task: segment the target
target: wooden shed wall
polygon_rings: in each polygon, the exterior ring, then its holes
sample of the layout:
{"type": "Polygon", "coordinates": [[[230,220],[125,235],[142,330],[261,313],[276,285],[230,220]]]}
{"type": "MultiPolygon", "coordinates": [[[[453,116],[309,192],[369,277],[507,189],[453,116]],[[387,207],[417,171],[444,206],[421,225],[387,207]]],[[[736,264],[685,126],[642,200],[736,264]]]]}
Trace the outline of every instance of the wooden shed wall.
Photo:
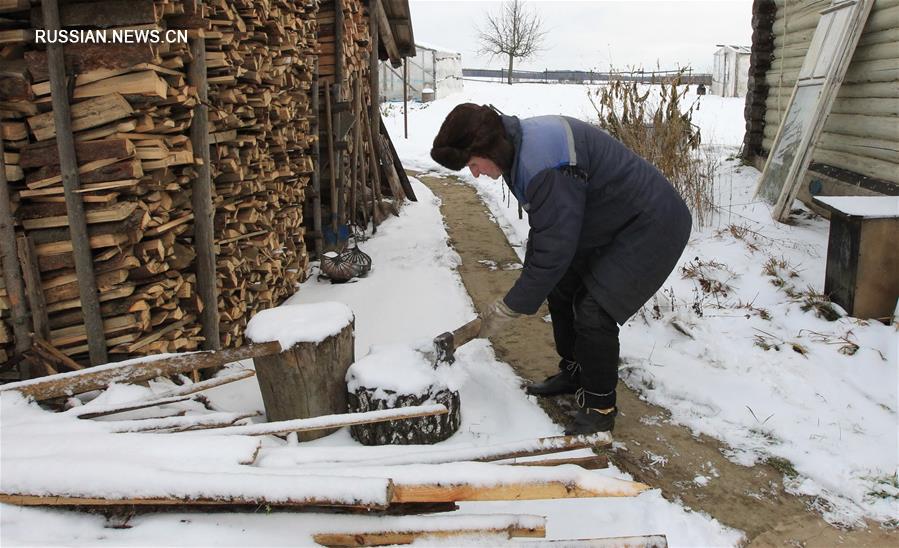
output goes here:
{"type": "MultiPolygon", "coordinates": [[[[812,166],[816,173],[810,175],[826,185],[835,184],[840,180],[880,192],[899,193],[899,46],[899,0],[876,0],[838,95],[813,155],[812,166]]],[[[773,45],[770,68],[764,73],[764,83],[767,90],[764,112],[764,126],[761,152],[766,155],[772,145],[820,16],[820,11],[831,4],[830,0],[773,0],[777,11],[772,25],[773,45]]],[[[849,188],[831,188],[829,193],[844,193],[854,190],[849,188]]]]}

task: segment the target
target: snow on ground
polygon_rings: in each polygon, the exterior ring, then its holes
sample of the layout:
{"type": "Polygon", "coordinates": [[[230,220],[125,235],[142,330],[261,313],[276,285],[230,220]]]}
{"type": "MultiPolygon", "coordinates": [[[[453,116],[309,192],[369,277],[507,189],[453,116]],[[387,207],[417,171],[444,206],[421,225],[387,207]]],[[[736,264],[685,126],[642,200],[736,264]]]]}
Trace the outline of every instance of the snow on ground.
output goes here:
{"type": "MultiPolygon", "coordinates": [[[[719,212],[709,227],[695,232],[682,263],[695,277],[675,271],[662,294],[623,329],[623,378],[649,400],[672,410],[674,420],[730,443],[734,460],[746,463],[777,456],[795,477],[788,481],[795,491],[816,495],[832,520],[850,521],[864,515],[884,520],[895,515],[896,417],[895,334],[890,327],[843,318],[829,323],[802,309],[802,294],[809,286],[821,290],[827,227],[821,219],[802,218],[794,227],[771,223],[766,206],[751,199],[756,171],[728,161],[721,170],[719,212]]],[[[239,489],[255,475],[283,474],[285,486],[269,487],[273,494],[285,492],[322,454],[345,455],[356,446],[345,429],[309,444],[267,436],[254,466],[240,465],[256,437],[185,436],[183,445],[162,455],[155,442],[176,435],[112,433],[116,420],[186,413],[185,418],[208,412],[195,402],[181,402],[92,421],[47,412],[8,393],[2,395],[2,488],[78,484],[78,470],[87,470],[94,488],[111,496],[128,484],[131,494],[152,492],[182,474],[195,474],[206,466],[235,477],[224,488],[239,489]],[[121,470],[131,481],[109,478],[108,470],[121,470]]],[[[355,316],[357,359],[397,344],[414,347],[473,318],[474,310],[454,268],[459,258],[447,245],[436,197],[418,181],[412,181],[420,202],[407,204],[399,218],[390,218],[361,247],[373,257],[374,270],[364,280],[336,286],[312,277],[288,304],[342,302],[355,316]]],[[[1,505],[0,545],[154,545],[310,545],[312,533],[369,524],[370,517],[277,513],[166,513],[134,516],[126,529],[109,528],[102,517],[66,511],[1,505]]],[[[672,546],[724,546],[739,543],[741,535],[700,514],[664,500],[657,490],[632,498],[461,504],[460,514],[512,513],[546,515],[548,539],[664,533],[672,546]]],[[[461,430],[442,445],[462,448],[558,434],[560,430],[520,388],[521,381],[507,365],[496,361],[490,345],[477,339],[457,351],[457,382],[465,405],[461,430]]],[[[554,113],[590,118],[593,112],[582,86],[466,83],[466,93],[411,109],[409,140],[403,139],[400,107],[388,105],[386,121],[406,166],[423,170],[439,170],[426,154],[445,114],[458,102],[492,103],[507,113],[525,116],[554,113]]],[[[698,116],[705,140],[723,157],[734,154],[742,132],[742,102],[705,96],[698,116]]],[[[250,412],[263,410],[256,380],[250,378],[208,391],[209,400],[219,411],[250,412]]],[[[503,200],[501,185],[491,181],[473,181],[514,245],[526,237],[526,225],[503,200]]],[[[118,386],[86,405],[104,405],[169,390],[173,383],[161,380],[146,388],[118,386]]],[[[378,459],[408,455],[410,447],[377,448],[378,459]]],[[[628,479],[613,468],[591,474],[628,479]]]]}
{"type": "MultiPolygon", "coordinates": [[[[189,418],[206,412],[198,402],[183,402],[90,421],[44,411],[11,393],[0,395],[3,456],[0,490],[12,492],[34,489],[105,496],[149,496],[164,493],[264,493],[277,497],[326,492],[330,485],[345,499],[357,487],[368,499],[377,501],[379,482],[348,477],[363,472],[367,477],[433,477],[435,473],[424,464],[388,470],[379,463],[427,448],[403,447],[375,448],[375,465],[364,468],[322,464],[322,452],[335,458],[360,448],[345,429],[309,444],[266,436],[254,465],[242,465],[260,439],[237,436],[174,434],[114,434],[115,418],[132,419],[185,412],[189,418]],[[327,477],[327,481],[311,481],[303,476],[314,472],[327,477]]],[[[358,282],[337,285],[311,278],[287,305],[304,305],[334,301],[346,304],[355,314],[357,358],[401,344],[417,348],[442,331],[454,328],[474,317],[473,307],[455,270],[459,257],[449,248],[436,197],[418,181],[413,181],[419,202],[405,205],[401,217],[388,219],[362,248],[373,257],[373,272],[358,282]]],[[[44,545],[185,546],[233,545],[276,546],[311,545],[314,532],[373,526],[371,517],[268,513],[172,513],[137,515],[128,521],[128,529],[112,528],[98,516],[67,511],[0,505],[0,543],[4,546],[44,545]]],[[[738,543],[743,535],[705,516],[664,500],[657,490],[632,498],[591,499],[505,503],[464,503],[454,516],[507,513],[547,516],[547,538],[595,537],[666,533],[672,546],[729,546],[738,543]]],[[[460,431],[441,445],[460,449],[561,434],[560,430],[520,388],[521,381],[507,364],[497,362],[487,341],[476,340],[457,350],[453,384],[459,387],[464,410],[460,431]]],[[[257,383],[253,377],[205,392],[212,405],[220,411],[253,411],[263,409],[257,383]]],[[[85,408],[144,397],[173,388],[170,381],[158,381],[149,387],[117,386],[89,402],[91,395],[81,397],[85,408]]],[[[612,467],[578,476],[594,485],[608,483],[607,478],[631,479],[612,467]]],[[[484,465],[461,468],[454,465],[436,470],[467,474],[481,482],[497,480],[479,471],[484,465]]],[[[391,528],[397,518],[381,518],[377,526],[391,528]]]]}
{"type": "MultiPolygon", "coordinates": [[[[895,521],[897,514],[897,357],[899,342],[895,328],[840,315],[836,321],[826,321],[814,305],[823,291],[828,221],[810,214],[800,216],[794,225],[779,224],[770,219],[770,207],[752,197],[759,172],[736,161],[743,134],[743,99],[702,96],[692,119],[702,128],[703,143],[720,161],[716,193],[719,208],[707,227],[695,229],[686,252],[655,301],[650,303],[622,329],[622,378],[649,401],[671,410],[674,421],[730,444],[732,460],[749,465],[769,458],[785,472],[788,490],[817,497],[816,503],[828,521],[857,524],[862,517],[895,521]]],[[[544,84],[505,84],[465,81],[465,93],[427,104],[411,103],[409,140],[402,138],[402,104],[387,107],[387,124],[404,164],[426,171],[447,172],[428,158],[430,143],[447,113],[459,102],[491,103],[505,113],[520,116],[560,114],[596,119],[585,86],[544,84]]],[[[499,180],[473,179],[466,169],[460,177],[474,185],[521,256],[527,236],[527,219],[518,219],[517,207],[499,180]]],[[[688,105],[698,98],[688,92],[688,105]]]]}

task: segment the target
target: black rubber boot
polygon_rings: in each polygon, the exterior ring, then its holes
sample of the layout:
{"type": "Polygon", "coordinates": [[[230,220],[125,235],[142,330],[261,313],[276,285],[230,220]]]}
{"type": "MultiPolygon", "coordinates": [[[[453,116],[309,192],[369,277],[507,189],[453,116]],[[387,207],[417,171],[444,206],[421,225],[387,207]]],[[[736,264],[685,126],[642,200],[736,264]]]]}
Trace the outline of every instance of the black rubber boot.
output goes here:
{"type": "Polygon", "coordinates": [[[560,372],[547,378],[543,382],[531,384],[526,387],[526,392],[531,395],[546,397],[567,394],[575,394],[580,387],[579,377],[580,367],[576,362],[571,362],[563,359],[560,363],[560,372]]]}
{"type": "Polygon", "coordinates": [[[594,408],[584,407],[579,409],[573,421],[565,430],[565,435],[588,435],[603,432],[611,433],[614,429],[615,419],[618,413],[617,407],[608,413],[602,413],[594,408]]]}

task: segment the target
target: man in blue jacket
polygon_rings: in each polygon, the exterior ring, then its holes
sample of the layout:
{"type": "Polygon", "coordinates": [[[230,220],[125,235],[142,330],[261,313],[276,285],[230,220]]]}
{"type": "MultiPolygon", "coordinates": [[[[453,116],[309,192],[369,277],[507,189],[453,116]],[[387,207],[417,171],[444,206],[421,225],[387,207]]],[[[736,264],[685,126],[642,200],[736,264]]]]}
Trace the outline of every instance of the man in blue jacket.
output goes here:
{"type": "Polygon", "coordinates": [[[544,116],[522,119],[501,114],[491,107],[467,103],[456,106],[444,121],[430,151],[433,159],[449,169],[460,170],[467,166],[476,178],[482,174],[494,179],[502,177],[528,216],[530,229],[524,265],[519,279],[504,297],[496,301],[483,316],[482,336],[493,336],[518,315],[536,313],[544,299],[548,301],[560,371],[543,382],[528,386],[528,393],[539,396],[576,393],[579,411],[566,433],[577,434],[612,431],[615,423],[619,352],[619,329],[662,285],[675,266],[689,238],[692,222],[688,207],[667,179],[652,165],[600,129],[577,119],[559,116],[544,116]]]}

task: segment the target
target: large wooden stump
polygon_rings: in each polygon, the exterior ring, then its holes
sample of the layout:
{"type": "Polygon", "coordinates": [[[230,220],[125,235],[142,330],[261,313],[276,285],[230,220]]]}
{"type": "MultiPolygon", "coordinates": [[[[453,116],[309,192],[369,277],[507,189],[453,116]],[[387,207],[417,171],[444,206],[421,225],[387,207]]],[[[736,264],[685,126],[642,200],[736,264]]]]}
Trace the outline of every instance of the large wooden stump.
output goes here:
{"type": "MultiPolygon", "coordinates": [[[[290,305],[264,311],[254,316],[247,328],[247,336],[255,342],[280,341],[284,349],[281,353],[255,359],[256,376],[262,395],[268,421],[280,421],[347,412],[346,379],[348,369],[354,360],[354,320],[348,308],[340,303],[318,303],[311,305],[290,305]]],[[[300,441],[307,441],[329,435],[333,430],[298,433],[300,441]]]]}
{"type": "Polygon", "coordinates": [[[394,445],[432,444],[447,439],[458,430],[461,422],[460,394],[445,382],[440,370],[436,370],[418,350],[396,346],[391,348],[377,349],[351,366],[347,374],[347,398],[350,412],[372,411],[438,403],[449,409],[447,414],[352,426],[350,430],[352,438],[365,445],[394,445]]]}

